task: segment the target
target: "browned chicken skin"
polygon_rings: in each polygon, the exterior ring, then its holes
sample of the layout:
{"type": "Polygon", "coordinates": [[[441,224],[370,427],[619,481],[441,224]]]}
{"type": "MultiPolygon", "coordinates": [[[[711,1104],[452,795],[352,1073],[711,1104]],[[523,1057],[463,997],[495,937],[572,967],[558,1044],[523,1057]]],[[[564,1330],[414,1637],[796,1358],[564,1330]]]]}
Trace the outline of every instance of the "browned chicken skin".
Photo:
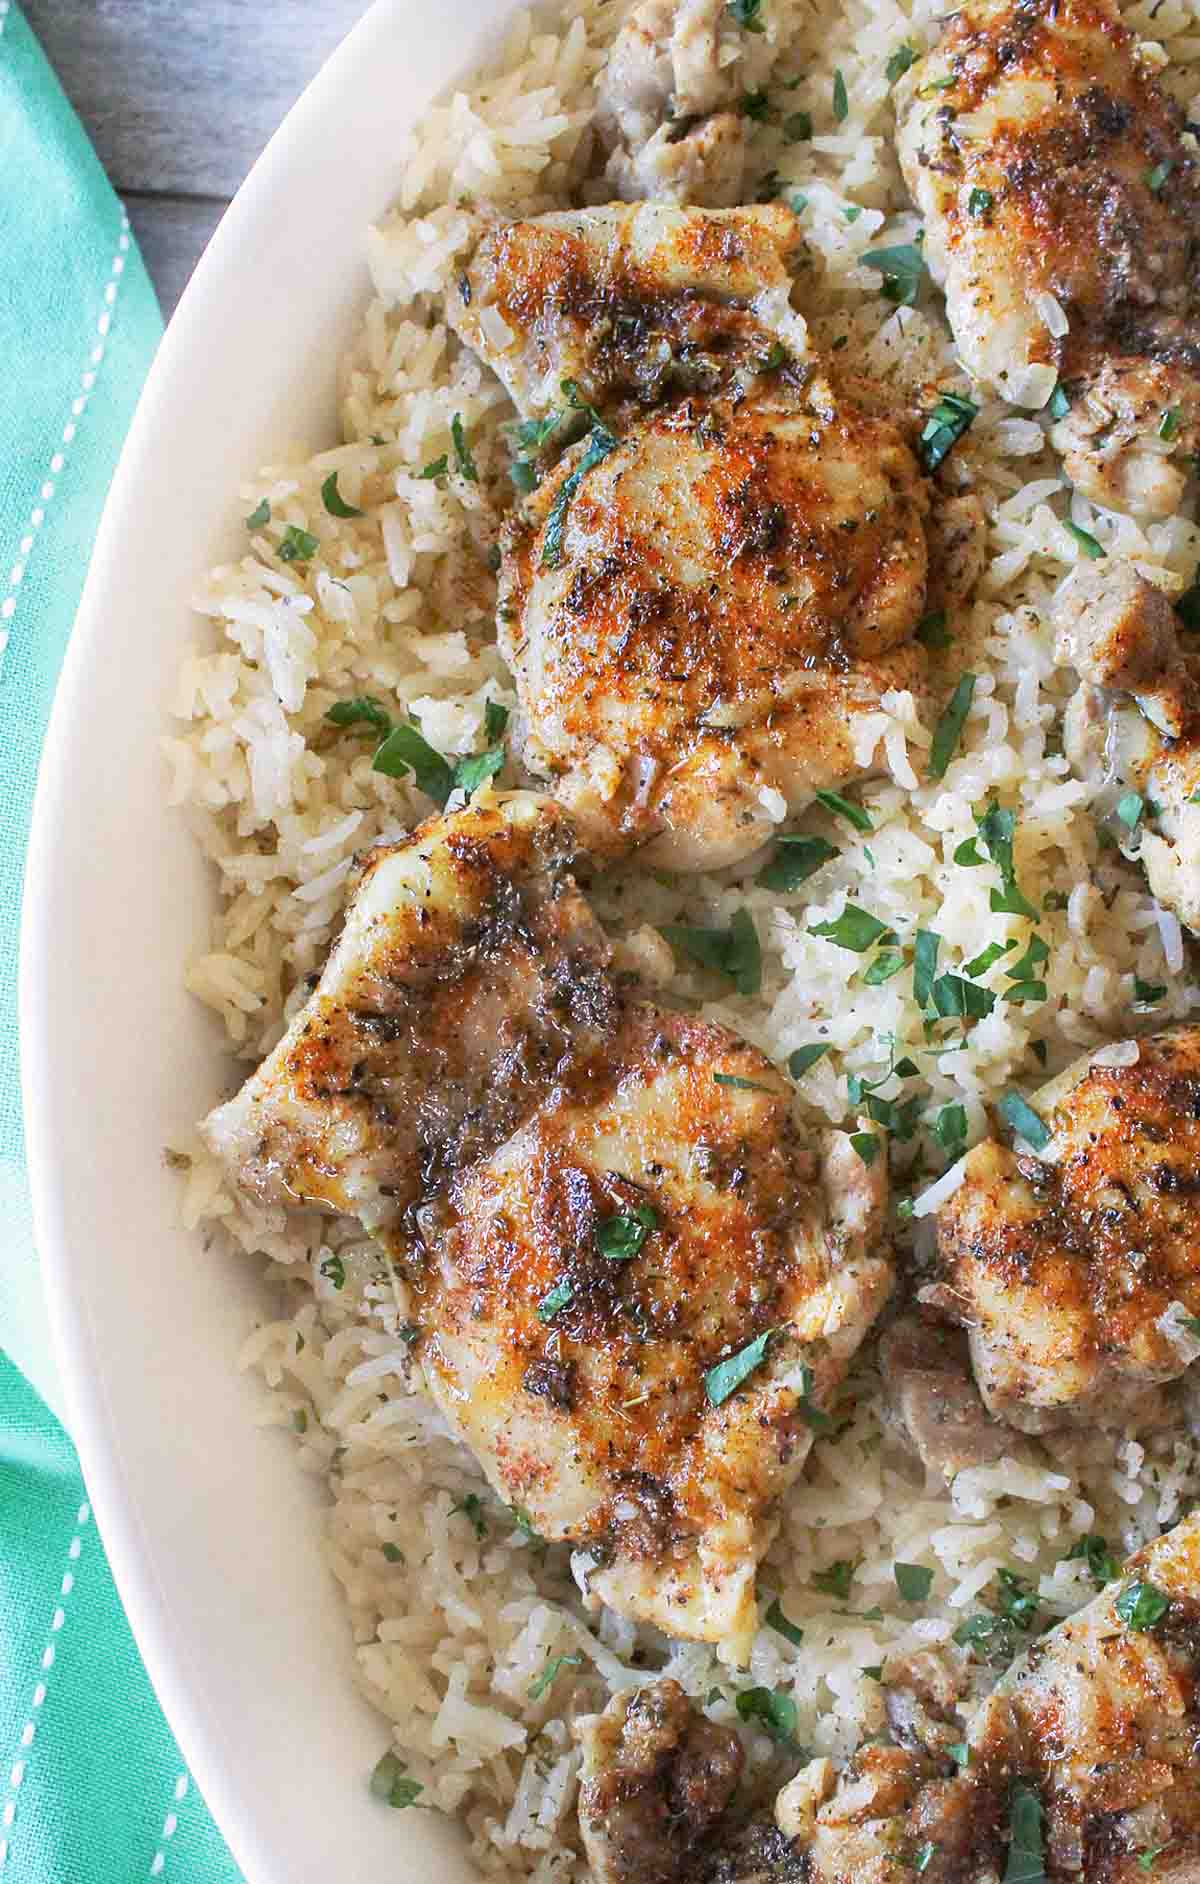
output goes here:
{"type": "Polygon", "coordinates": [[[1011,1436],[1005,1426],[989,1417],[971,1375],[967,1341],[961,1331],[905,1314],[890,1325],[880,1338],[879,1353],[885,1408],[924,1466],[948,1479],[964,1468],[997,1462],[1011,1449],[1011,1436]]]}
{"type": "Polygon", "coordinates": [[[1200,1311],[1200,1028],[1185,1027],[1139,1040],[1133,1064],[1078,1063],[1032,1099],[1052,1136],[1040,1157],[1015,1154],[991,1139],[976,1146],[966,1159],[963,1182],[938,1213],[940,1280],[925,1294],[967,1326],[976,1378],[990,1412],[1027,1431],[1043,1431],[1065,1421],[1115,1423],[1159,1417],[1162,1385],[1180,1376],[1200,1347],[1183,1323],[1200,1311]]]}
{"type": "Polygon", "coordinates": [[[1052,434],[1072,478],[1095,502],[1137,513],[1166,516],[1178,506],[1190,454],[1200,438],[1200,161],[1181,115],[1136,54],[1136,41],[1109,0],[980,0],[953,13],[935,49],[896,86],[899,154],[909,188],[924,215],[931,266],[946,288],[948,316],[968,369],[1019,403],[1042,407],[1057,381],[1073,403],[1052,434]],[[1165,440],[1158,430],[1167,411],[1174,415],[1165,440]],[[1062,315],[1047,312],[1046,295],[1057,302],[1062,315]]]}

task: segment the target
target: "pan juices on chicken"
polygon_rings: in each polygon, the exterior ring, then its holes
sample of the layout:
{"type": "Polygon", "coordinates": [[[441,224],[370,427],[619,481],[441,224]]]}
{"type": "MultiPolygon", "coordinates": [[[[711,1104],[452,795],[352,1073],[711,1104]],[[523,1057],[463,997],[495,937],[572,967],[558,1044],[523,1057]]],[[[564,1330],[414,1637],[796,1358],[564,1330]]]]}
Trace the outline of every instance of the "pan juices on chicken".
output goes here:
{"type": "Polygon", "coordinates": [[[430,1391],[501,1497],[541,1536],[575,1544],[574,1572],[590,1599],[742,1660],[757,1626],[754,1573],[775,1528],[772,1508],[829,1422],[828,1402],[891,1288],[891,1268],[878,1249],[886,1182],[882,1166],[867,1167],[842,1132],[811,1132],[799,1122],[789,1081],[724,1027],[652,1006],[610,974],[610,949],[572,877],[576,840],[566,816],[545,799],[523,794],[477,799],[368,857],[339,942],[311,999],[239,1094],[209,1117],[205,1135],[239,1182],[262,1203],[323,1206],[356,1216],[376,1239],[406,1313],[413,1353],[430,1391]]]}

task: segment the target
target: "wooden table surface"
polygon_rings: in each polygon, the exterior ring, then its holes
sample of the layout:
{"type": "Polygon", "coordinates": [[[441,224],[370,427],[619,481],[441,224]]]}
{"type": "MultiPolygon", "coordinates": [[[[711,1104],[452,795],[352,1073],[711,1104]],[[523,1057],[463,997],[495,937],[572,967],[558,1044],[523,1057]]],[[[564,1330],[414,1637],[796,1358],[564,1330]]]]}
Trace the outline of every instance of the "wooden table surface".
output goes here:
{"type": "Polygon", "coordinates": [[[128,211],[167,317],[227,204],[282,117],[334,47],[366,9],[366,0],[21,0],[21,5],[74,105],[128,211]]]}

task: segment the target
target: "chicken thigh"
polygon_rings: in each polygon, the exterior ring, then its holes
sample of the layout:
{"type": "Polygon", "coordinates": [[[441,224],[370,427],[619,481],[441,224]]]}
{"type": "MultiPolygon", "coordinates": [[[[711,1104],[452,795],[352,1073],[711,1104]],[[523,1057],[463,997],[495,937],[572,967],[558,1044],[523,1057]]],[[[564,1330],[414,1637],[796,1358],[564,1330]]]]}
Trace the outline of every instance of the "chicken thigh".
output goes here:
{"type": "Polygon", "coordinates": [[[730,57],[722,58],[722,24],[736,32],[725,0],[644,0],[633,11],[618,34],[597,86],[597,116],[601,131],[612,148],[607,174],[618,195],[626,200],[654,199],[715,206],[736,204],[741,193],[745,159],[745,121],[736,107],[736,44],[729,44],[730,57]]]}
{"type": "Polygon", "coordinates": [[[1099,505],[1158,517],[1175,511],[1200,434],[1200,157],[1180,113],[1156,81],[1111,0],[976,0],[950,15],[941,39],[896,85],[898,151],[908,187],[925,220],[926,256],[946,291],[947,313],[964,361],[973,375],[1020,405],[1043,407],[1057,387],[1068,406],[1051,435],[1075,484],[1099,505]]]}
{"type": "Polygon", "coordinates": [[[544,1537],[576,1543],[575,1571],[590,1600],[742,1657],[755,1630],[755,1565],[773,1534],[772,1505],[805,1461],[822,1409],[890,1290],[890,1266],[875,1254],[887,1178],[860,1161],[842,1132],[804,1137],[794,1118],[792,1088],[763,1056],[723,1028],[629,998],[607,972],[608,949],[569,873],[573,839],[561,811],[521,794],[434,819],[370,863],[318,989],[240,1095],[209,1117],[205,1135],[241,1184],[262,1201],[329,1206],[355,1214],[376,1239],[404,1296],[413,1358],[455,1432],[472,1448],[497,1491],[544,1537]]]}
{"type": "Polygon", "coordinates": [[[1032,1109],[1050,1136],[1035,1157],[986,1139],[967,1155],[962,1182],[938,1213],[940,1279],[922,1294],[967,1326],[974,1370],[988,1411],[1027,1432],[1045,1431],[1064,1423],[1144,1423],[1160,1414],[1162,1384],[1177,1378],[1200,1353],[1200,1068],[1200,1028],[1184,1027],[1105,1049],[1077,1062],[1032,1097],[1032,1109]]]}

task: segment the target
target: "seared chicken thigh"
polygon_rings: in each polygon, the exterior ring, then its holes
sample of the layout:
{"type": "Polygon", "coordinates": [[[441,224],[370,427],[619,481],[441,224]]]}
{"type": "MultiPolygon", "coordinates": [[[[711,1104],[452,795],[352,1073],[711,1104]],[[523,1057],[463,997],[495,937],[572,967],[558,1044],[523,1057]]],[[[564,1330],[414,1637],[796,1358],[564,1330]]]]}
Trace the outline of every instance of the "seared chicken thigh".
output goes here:
{"type": "Polygon", "coordinates": [[[1077,669],[1083,683],[1072,698],[1065,717],[1064,747],[1075,769],[1097,793],[1123,785],[1145,796],[1147,822],[1141,827],[1139,856],[1154,896],[1192,929],[1200,931],[1200,748],[1200,663],[1179,644],[1178,619],[1169,598],[1126,563],[1108,559],[1094,570],[1078,570],[1060,596],[1057,612],[1057,656],[1077,669]]]}
{"type": "Polygon", "coordinates": [[[626,200],[654,199],[715,206],[735,204],[740,197],[745,160],[745,121],[736,106],[736,61],[722,61],[721,26],[731,22],[726,0],[645,0],[632,11],[616,39],[597,86],[597,114],[602,132],[613,146],[607,173],[619,196],[626,200]]]}
{"type": "Polygon", "coordinates": [[[946,291],[947,313],[965,363],[974,376],[1021,405],[1043,407],[1058,384],[1071,404],[1051,434],[1076,485],[1101,505],[1159,517],[1175,510],[1200,432],[1200,159],[1180,113],[1160,88],[1111,0],[977,0],[952,14],[934,51],[913,66],[896,87],[899,153],[906,181],[925,221],[927,258],[946,291]]]}
{"type": "Polygon", "coordinates": [[[372,859],[317,992],[239,1096],[210,1117],[205,1135],[242,1184],[260,1199],[350,1210],[372,1231],[405,1295],[415,1358],[454,1430],[474,1451],[501,1497],[521,1508],[541,1536],[577,1543],[576,1573],[592,1600],[741,1657],[755,1629],[754,1569],[774,1530],[770,1507],[806,1460],[816,1419],[890,1290],[889,1265],[874,1255],[886,1178],[860,1161],[841,1132],[806,1144],[793,1118],[792,1089],[770,1063],[723,1028],[621,996],[606,971],[608,950],[569,874],[571,831],[558,809],[523,794],[427,822],[405,843],[372,859]]]}
{"type": "Polygon", "coordinates": [[[1066,1422],[1115,1423],[1153,1419],[1160,1411],[1160,1386],[1179,1376],[1200,1351],[1194,1318],[1200,1317],[1200,1029],[1186,1027],[1108,1048],[1079,1061],[1032,1097],[1032,1106],[1052,1136],[1035,1158],[986,1139],[967,1155],[962,1183],[938,1213],[940,1280],[923,1294],[967,1326],[975,1374],[988,1410],[1025,1431],[1044,1431],[1066,1422]]]}
{"type": "Polygon", "coordinates": [[[802,322],[789,311],[786,262],[799,244],[794,218],[782,208],[691,214],[644,207],[550,217],[492,232],[475,252],[456,326],[504,379],[522,411],[536,421],[565,396],[594,410],[592,430],[542,483],[505,532],[499,604],[500,645],[515,674],[523,710],[514,732],[519,756],[533,773],[552,778],[592,849],[610,854],[644,844],[649,862],[680,869],[721,867],[752,852],[815,793],[870,769],[874,740],[862,724],[891,689],[925,695],[926,654],[914,635],[934,589],[955,602],[978,571],[976,508],[960,505],[941,537],[945,564],[931,575],[926,530],[930,492],[904,431],[906,419],[846,386],[836,391],[807,351],[802,322]]]}

